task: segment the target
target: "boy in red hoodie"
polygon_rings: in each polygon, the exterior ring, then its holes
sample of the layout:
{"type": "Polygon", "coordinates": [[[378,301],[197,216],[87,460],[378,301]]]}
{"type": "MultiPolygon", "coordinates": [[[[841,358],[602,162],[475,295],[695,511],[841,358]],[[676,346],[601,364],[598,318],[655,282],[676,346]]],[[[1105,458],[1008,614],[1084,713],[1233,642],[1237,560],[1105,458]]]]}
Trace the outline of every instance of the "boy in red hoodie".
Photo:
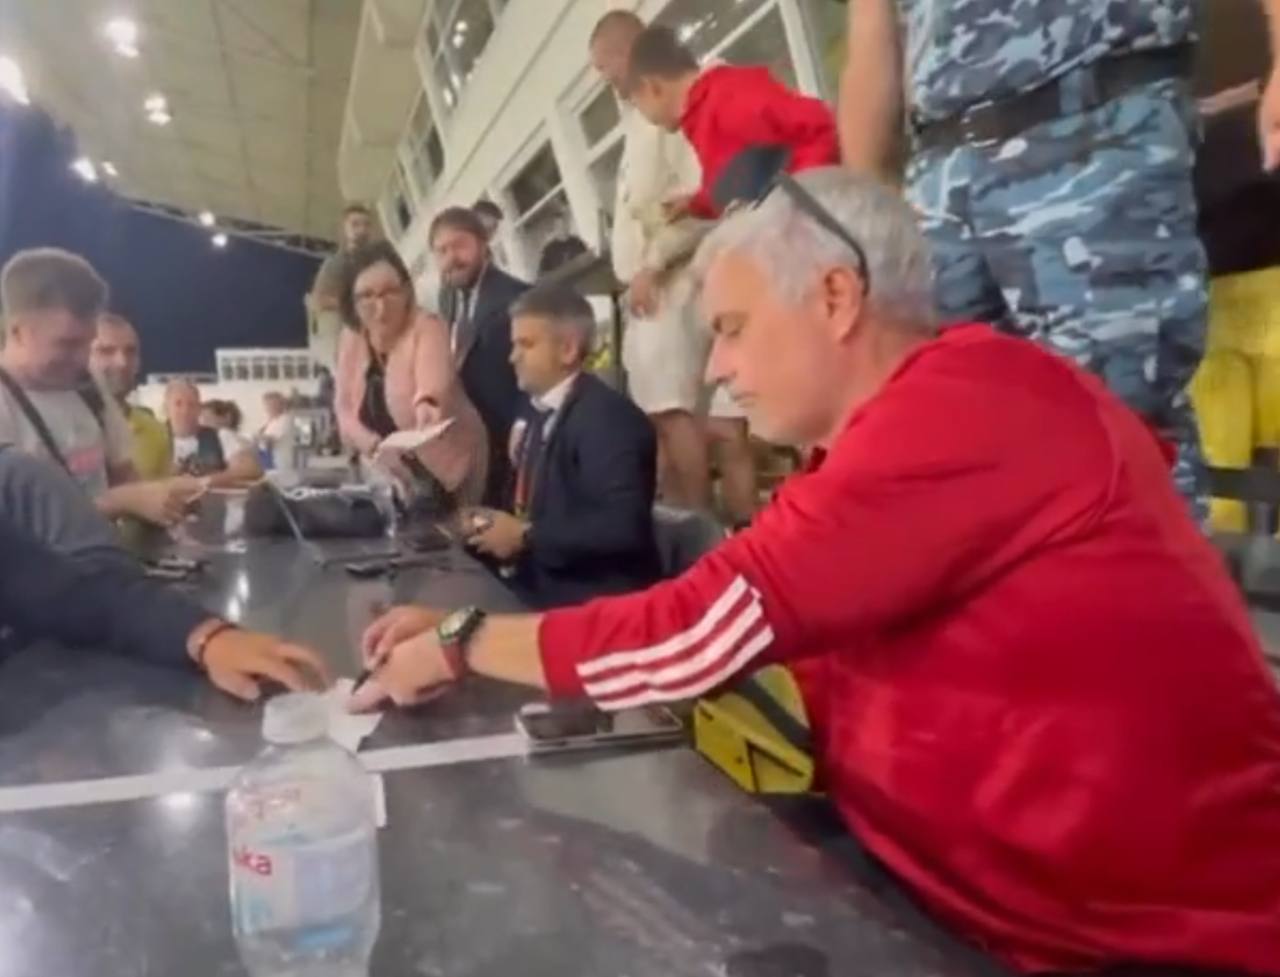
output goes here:
{"type": "Polygon", "coordinates": [[[839,148],[833,112],[823,101],[794,92],[777,81],[766,67],[733,66],[715,62],[705,69],[669,28],[654,25],[638,35],[631,48],[627,82],[629,98],[638,111],[653,124],[671,131],[681,130],[695,150],[703,170],[701,190],[691,198],[672,202],[668,215],[671,219],[686,214],[706,218],[719,216],[711,198],[711,190],[725,166],[740,151],[755,144],[783,145],[792,151],[788,169],[793,172],[840,162],[839,148]]]}

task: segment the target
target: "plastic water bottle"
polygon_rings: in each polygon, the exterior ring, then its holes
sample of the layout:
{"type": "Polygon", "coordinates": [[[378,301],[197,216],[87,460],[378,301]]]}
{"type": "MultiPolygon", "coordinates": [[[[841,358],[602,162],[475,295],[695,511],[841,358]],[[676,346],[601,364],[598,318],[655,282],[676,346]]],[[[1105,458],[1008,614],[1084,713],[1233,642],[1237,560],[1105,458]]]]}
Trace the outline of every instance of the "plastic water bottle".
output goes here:
{"type": "Polygon", "coordinates": [[[241,957],[252,977],[367,977],[370,957],[380,925],[380,897],[373,781],[355,756],[330,739],[324,699],[312,693],[279,695],[267,703],[262,732],[269,745],[241,771],[227,795],[225,808],[233,928],[241,957]]]}

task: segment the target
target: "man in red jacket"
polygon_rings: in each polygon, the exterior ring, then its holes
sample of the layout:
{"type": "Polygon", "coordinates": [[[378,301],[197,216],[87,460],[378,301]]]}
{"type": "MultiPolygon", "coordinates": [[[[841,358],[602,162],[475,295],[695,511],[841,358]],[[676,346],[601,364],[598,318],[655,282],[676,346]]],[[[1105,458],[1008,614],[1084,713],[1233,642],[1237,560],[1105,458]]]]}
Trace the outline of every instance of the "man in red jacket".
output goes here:
{"type": "Polygon", "coordinates": [[[703,170],[701,190],[690,199],[673,201],[669,213],[672,218],[686,214],[706,218],[719,216],[710,192],[726,164],[749,145],[783,145],[792,152],[789,167],[792,172],[840,162],[838,139],[833,112],[823,101],[794,92],[778,82],[766,67],[746,67],[714,63],[702,71],[694,54],[681,44],[671,29],[653,25],[638,35],[631,47],[627,81],[628,98],[650,123],[670,131],[682,130],[698,157],[703,170]]]}
{"type": "Polygon", "coordinates": [[[765,438],[820,448],[809,471],[791,479],[753,523],[679,577],[645,591],[537,616],[489,617],[471,611],[430,631],[439,615],[412,609],[394,611],[367,634],[367,650],[381,665],[354,706],[413,701],[470,670],[615,708],[695,697],[765,662],[804,662],[805,694],[824,783],[849,827],[941,920],[1023,971],[1064,971],[1133,963],[1280,974],[1280,702],[1240,597],[1171,485],[1166,461],[1150,429],[1098,381],[1058,355],[976,324],[935,332],[928,252],[906,203],[862,176],[823,168],[798,179],[836,221],[829,227],[784,184],[755,209],[729,217],[698,253],[705,311],[716,332],[709,373],[727,382],[765,438]]]}

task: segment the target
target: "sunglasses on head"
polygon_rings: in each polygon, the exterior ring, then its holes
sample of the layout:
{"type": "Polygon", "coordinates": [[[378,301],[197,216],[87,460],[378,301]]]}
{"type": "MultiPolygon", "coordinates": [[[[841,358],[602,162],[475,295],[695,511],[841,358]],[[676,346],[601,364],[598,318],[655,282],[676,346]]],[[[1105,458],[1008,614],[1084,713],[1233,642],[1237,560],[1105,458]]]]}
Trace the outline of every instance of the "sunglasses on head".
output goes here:
{"type": "Polygon", "coordinates": [[[864,248],[828,209],[786,171],[791,153],[786,147],[773,145],[758,145],[746,148],[731,160],[715,183],[712,193],[713,202],[724,213],[745,207],[757,208],[776,190],[781,190],[801,212],[842,242],[853,252],[864,295],[869,292],[870,282],[868,262],[864,248]]]}

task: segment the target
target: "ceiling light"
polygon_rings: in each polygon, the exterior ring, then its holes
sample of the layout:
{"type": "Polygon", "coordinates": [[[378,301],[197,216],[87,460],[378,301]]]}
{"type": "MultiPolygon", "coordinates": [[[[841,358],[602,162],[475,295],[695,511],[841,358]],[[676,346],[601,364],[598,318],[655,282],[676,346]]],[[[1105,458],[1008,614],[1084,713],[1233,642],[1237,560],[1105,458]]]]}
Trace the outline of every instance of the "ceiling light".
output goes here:
{"type": "Polygon", "coordinates": [[[167,99],[163,94],[157,93],[153,93],[146,98],[144,102],[144,109],[150,113],[167,111],[167,99]]]}
{"type": "Polygon", "coordinates": [[[211,240],[215,248],[221,249],[226,247],[228,243],[228,235],[220,232],[213,235],[211,240]]]}
{"type": "Polygon", "coordinates": [[[73,161],[70,166],[71,170],[76,173],[87,183],[94,183],[98,181],[98,176],[97,171],[92,161],[87,157],[82,156],[73,161]]]}
{"type": "Polygon", "coordinates": [[[118,170],[112,162],[108,161],[103,161],[101,164],[101,168],[108,177],[115,178],[119,176],[118,170]]]}
{"type": "Polygon", "coordinates": [[[210,210],[204,210],[199,213],[198,218],[200,225],[207,227],[213,227],[215,223],[215,216],[210,210]]]}
{"type": "Polygon", "coordinates": [[[457,21],[455,26],[455,30],[459,32],[465,32],[469,27],[469,23],[464,19],[457,21]]]}
{"type": "Polygon", "coordinates": [[[20,67],[12,58],[0,56],[0,91],[21,104],[29,104],[30,100],[24,77],[20,67]]]}
{"type": "Polygon", "coordinates": [[[137,45],[139,32],[137,23],[131,19],[124,17],[116,17],[106,23],[104,27],[104,33],[111,42],[117,53],[128,58],[137,58],[139,53],[137,45]]]}
{"type": "Polygon", "coordinates": [[[167,110],[159,110],[148,113],[148,120],[154,124],[160,126],[168,125],[172,121],[172,117],[167,110]]]}

